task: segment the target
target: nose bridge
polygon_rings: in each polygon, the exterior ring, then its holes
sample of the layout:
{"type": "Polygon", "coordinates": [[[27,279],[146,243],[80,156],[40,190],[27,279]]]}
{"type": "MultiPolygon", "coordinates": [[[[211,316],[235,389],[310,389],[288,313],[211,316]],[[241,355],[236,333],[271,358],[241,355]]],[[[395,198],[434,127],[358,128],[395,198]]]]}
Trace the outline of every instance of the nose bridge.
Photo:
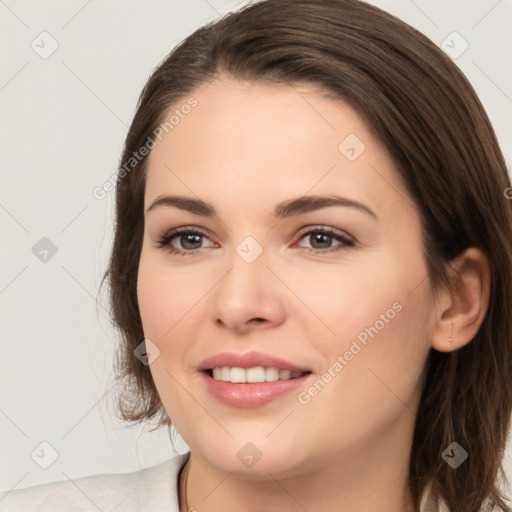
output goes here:
{"type": "Polygon", "coordinates": [[[256,296],[260,294],[259,288],[269,277],[270,273],[267,267],[268,263],[268,251],[265,251],[262,245],[252,236],[247,236],[234,249],[229,260],[230,268],[228,273],[220,283],[223,292],[228,294],[236,303],[238,296],[243,297],[244,301],[252,300],[256,296]]]}
{"type": "Polygon", "coordinates": [[[252,319],[257,318],[270,320],[280,311],[276,288],[275,278],[268,268],[271,264],[268,259],[269,252],[252,236],[246,236],[238,245],[234,247],[229,259],[229,269],[219,282],[214,295],[214,316],[230,327],[240,326],[252,319]]]}

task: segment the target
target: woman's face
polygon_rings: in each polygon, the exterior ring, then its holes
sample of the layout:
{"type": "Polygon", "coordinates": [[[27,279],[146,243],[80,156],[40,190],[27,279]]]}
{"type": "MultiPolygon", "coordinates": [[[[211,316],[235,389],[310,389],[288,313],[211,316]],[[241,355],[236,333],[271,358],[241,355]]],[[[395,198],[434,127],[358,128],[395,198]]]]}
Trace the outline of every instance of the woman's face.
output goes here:
{"type": "Polygon", "coordinates": [[[420,395],[422,371],[430,348],[434,302],[422,253],[419,211],[406,193],[388,153],[357,114],[344,103],[326,98],[314,87],[253,85],[219,78],[171,109],[177,117],[149,155],[145,200],[145,230],[138,277],[138,298],[145,337],[153,343],[150,369],[167,413],[193,453],[217,469],[255,479],[299,474],[336,459],[346,461],[353,470],[378,450],[381,457],[407,453],[420,395]],[[178,227],[186,230],[165,240],[160,248],[157,242],[178,227]],[[177,204],[164,196],[187,197],[177,204]],[[206,202],[216,213],[207,215],[206,202]],[[267,379],[267,383],[240,383],[267,379]]]}

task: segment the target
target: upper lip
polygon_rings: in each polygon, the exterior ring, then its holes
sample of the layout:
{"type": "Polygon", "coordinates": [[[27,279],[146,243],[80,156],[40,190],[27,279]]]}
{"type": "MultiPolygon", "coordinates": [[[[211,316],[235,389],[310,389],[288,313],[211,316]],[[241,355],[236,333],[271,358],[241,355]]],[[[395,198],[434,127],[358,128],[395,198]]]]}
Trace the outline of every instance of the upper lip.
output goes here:
{"type": "Polygon", "coordinates": [[[300,367],[279,357],[263,353],[255,352],[238,353],[232,352],[222,352],[206,359],[201,362],[198,368],[201,371],[210,370],[217,367],[230,367],[249,368],[261,366],[262,367],[274,367],[280,370],[289,370],[293,372],[302,372],[311,371],[306,368],[300,367]]]}

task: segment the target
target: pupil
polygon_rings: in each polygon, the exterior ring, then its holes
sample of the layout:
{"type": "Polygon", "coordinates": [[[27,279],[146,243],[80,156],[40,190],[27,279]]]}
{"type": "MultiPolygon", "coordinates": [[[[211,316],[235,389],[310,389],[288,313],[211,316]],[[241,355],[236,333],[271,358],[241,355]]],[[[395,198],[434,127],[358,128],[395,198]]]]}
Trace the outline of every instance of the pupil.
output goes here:
{"type": "Polygon", "coordinates": [[[196,239],[195,242],[196,243],[200,242],[199,241],[200,236],[195,234],[187,234],[189,235],[184,235],[181,237],[182,239],[182,244],[184,248],[193,249],[198,248],[196,247],[187,247],[187,244],[190,242],[193,246],[194,242],[193,238],[194,239],[196,239]],[[185,242],[184,244],[183,242],[184,240],[185,242]]]}
{"type": "MultiPolygon", "coordinates": [[[[325,241],[324,239],[324,243],[327,243],[327,248],[329,245],[328,241],[329,242],[332,236],[320,233],[314,236],[315,243],[318,242],[321,244],[322,242],[321,238],[326,238],[327,240],[325,241]]],[[[326,247],[322,247],[320,248],[324,248],[326,247]]]]}

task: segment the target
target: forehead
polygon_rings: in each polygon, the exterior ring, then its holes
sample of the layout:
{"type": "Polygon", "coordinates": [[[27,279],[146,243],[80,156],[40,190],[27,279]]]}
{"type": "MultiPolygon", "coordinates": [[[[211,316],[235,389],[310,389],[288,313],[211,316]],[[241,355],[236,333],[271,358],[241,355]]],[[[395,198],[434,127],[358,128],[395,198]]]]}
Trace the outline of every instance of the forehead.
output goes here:
{"type": "Polygon", "coordinates": [[[219,78],[182,99],[169,109],[165,119],[172,115],[180,119],[157,143],[149,156],[146,186],[146,204],[160,194],[173,193],[204,196],[210,194],[213,202],[234,200],[245,206],[252,202],[256,205],[272,197],[272,202],[309,193],[338,193],[385,206],[405,195],[393,163],[386,149],[373,134],[362,118],[346,103],[329,97],[321,88],[308,84],[266,84],[242,82],[224,78],[219,78]],[[193,109],[182,106],[195,103],[193,109]]]}

